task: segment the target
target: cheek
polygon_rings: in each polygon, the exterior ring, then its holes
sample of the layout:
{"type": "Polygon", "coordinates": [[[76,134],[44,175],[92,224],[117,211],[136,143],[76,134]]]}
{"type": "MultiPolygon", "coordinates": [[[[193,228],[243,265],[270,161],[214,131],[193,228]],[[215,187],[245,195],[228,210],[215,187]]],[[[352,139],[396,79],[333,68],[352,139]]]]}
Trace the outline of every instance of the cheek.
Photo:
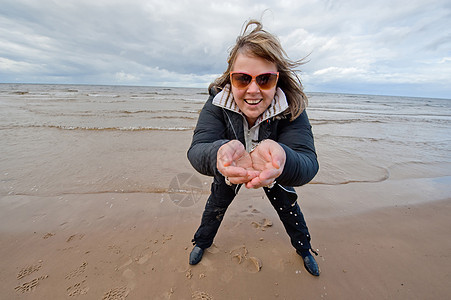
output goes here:
{"type": "Polygon", "coordinates": [[[235,100],[240,100],[242,99],[244,94],[243,90],[239,90],[232,87],[232,94],[235,100]]]}
{"type": "Polygon", "coordinates": [[[267,99],[271,99],[271,100],[275,97],[276,91],[275,87],[274,89],[263,91],[264,93],[264,97],[267,99]]]}

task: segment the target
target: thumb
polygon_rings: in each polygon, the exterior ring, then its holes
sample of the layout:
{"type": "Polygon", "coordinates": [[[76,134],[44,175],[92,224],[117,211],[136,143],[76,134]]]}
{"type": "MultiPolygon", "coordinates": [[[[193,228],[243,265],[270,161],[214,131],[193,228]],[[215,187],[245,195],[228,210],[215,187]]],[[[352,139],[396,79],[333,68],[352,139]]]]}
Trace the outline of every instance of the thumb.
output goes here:
{"type": "Polygon", "coordinates": [[[282,157],[279,156],[281,155],[274,155],[272,158],[272,163],[273,167],[277,168],[278,169],[282,167],[283,163],[283,161],[284,161],[282,157]]]}
{"type": "Polygon", "coordinates": [[[231,165],[231,161],[230,161],[226,158],[222,160],[222,163],[224,167],[227,167],[231,165]]]}

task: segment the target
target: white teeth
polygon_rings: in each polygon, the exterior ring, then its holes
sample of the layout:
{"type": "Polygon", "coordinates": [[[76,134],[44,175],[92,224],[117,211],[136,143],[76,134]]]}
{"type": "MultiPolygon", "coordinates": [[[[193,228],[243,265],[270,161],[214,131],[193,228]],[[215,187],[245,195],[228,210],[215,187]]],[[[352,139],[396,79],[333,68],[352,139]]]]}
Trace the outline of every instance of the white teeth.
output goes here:
{"type": "Polygon", "coordinates": [[[260,99],[256,100],[252,100],[246,99],[246,102],[249,104],[257,104],[262,100],[260,99]]]}

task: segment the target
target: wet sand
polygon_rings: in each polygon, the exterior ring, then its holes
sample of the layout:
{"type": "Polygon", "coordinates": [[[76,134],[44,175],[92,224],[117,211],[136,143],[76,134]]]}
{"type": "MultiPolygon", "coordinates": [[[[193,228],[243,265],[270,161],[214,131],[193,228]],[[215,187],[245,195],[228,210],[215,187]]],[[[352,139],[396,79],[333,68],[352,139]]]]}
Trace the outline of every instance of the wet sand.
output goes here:
{"type": "MultiPolygon", "coordinates": [[[[207,252],[199,265],[191,267],[188,263],[192,235],[197,228],[208,193],[210,179],[196,174],[189,166],[185,154],[192,134],[188,132],[145,132],[129,138],[145,144],[144,134],[152,141],[151,151],[133,157],[146,165],[152,165],[149,177],[159,189],[107,192],[90,192],[76,193],[64,185],[60,194],[18,194],[2,195],[0,199],[0,255],[2,259],[0,271],[0,299],[296,299],[446,299],[451,293],[449,284],[451,272],[451,242],[449,238],[451,205],[450,176],[407,176],[412,170],[389,170],[385,177],[379,168],[370,168],[358,159],[353,167],[370,178],[382,179],[338,184],[321,184],[321,173],[316,182],[297,189],[300,203],[312,235],[313,247],[319,250],[318,260],[322,274],[317,279],[306,272],[299,257],[292,248],[281,223],[261,190],[242,190],[228,211],[213,246],[207,252]],[[180,194],[174,187],[174,177],[191,181],[180,186],[180,194]],[[189,173],[192,177],[174,176],[189,173]],[[163,175],[157,180],[158,170],[163,175]]],[[[328,155],[327,146],[319,142],[320,155],[328,155]]],[[[321,172],[328,172],[326,162],[321,172]]]]}
{"type": "Polygon", "coordinates": [[[191,248],[189,240],[199,221],[201,208],[200,204],[188,209],[175,209],[169,199],[160,194],[101,194],[103,195],[66,196],[62,199],[55,198],[29,199],[22,197],[12,199],[8,209],[2,200],[1,266],[1,299],[62,299],[75,297],[81,299],[267,299],[275,298],[286,299],[306,298],[311,299],[445,299],[450,295],[451,242],[449,238],[451,200],[441,201],[420,205],[405,205],[328,219],[312,217],[313,201],[306,201],[304,208],[313,237],[313,244],[319,251],[318,261],[322,272],[318,279],[305,272],[299,257],[292,249],[282,226],[261,196],[239,197],[231,208],[214,244],[207,252],[198,266],[188,265],[188,255],[191,248]]]}

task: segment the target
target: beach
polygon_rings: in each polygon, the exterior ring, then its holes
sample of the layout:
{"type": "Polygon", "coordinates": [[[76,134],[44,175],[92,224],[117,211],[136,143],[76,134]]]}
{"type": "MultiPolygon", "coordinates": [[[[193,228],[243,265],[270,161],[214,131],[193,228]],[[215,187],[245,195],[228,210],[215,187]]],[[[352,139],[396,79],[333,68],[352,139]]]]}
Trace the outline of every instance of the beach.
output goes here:
{"type": "Polygon", "coordinates": [[[208,96],[205,89],[52,85],[18,85],[0,84],[0,256],[0,299],[447,299],[451,293],[451,242],[449,238],[451,205],[451,100],[378,96],[311,93],[307,111],[311,121],[321,170],[312,182],[296,189],[312,238],[321,272],[318,278],[308,274],[263,191],[242,189],[228,210],[214,243],[197,266],[188,265],[188,256],[192,248],[191,238],[198,227],[212,179],[196,173],[186,158],[198,114],[208,96]]]}

